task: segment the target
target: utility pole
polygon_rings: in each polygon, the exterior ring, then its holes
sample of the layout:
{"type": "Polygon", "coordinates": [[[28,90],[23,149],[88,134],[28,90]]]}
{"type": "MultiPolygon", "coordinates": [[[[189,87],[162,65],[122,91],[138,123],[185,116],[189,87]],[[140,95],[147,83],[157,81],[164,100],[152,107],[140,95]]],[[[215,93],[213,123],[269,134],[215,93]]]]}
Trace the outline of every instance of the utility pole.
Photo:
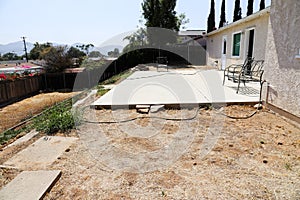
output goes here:
{"type": "Polygon", "coordinates": [[[24,36],[20,38],[23,40],[24,45],[24,49],[25,53],[26,61],[28,64],[28,57],[26,44],[25,39],[26,37],[25,38],[24,36]]]}

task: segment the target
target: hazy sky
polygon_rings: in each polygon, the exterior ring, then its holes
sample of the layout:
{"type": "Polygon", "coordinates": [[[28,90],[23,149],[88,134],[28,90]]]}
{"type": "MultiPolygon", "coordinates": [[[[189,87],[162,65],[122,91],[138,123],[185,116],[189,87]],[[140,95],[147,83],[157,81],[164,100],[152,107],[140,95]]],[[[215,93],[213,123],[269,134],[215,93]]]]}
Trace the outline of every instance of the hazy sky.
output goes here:
{"type": "MultiPolygon", "coordinates": [[[[52,42],[68,44],[72,44],[77,42],[90,43],[99,46],[113,37],[126,32],[135,30],[139,24],[139,20],[142,15],[141,6],[142,0],[71,0],[0,0],[0,17],[1,21],[0,40],[0,44],[5,44],[20,40],[20,36],[26,36],[28,41],[33,42],[52,42]]],[[[178,13],[185,13],[191,22],[185,26],[189,29],[206,29],[206,25],[210,7],[210,0],[178,0],[176,9],[178,13]]],[[[232,22],[233,14],[234,0],[226,0],[226,17],[227,21],[232,22]]],[[[220,16],[221,0],[215,0],[216,20],[218,26],[220,16]]],[[[247,0],[241,0],[241,4],[243,16],[245,16],[247,11],[247,0]]],[[[254,11],[258,11],[260,0],[255,0],[254,11]]],[[[270,5],[270,0],[266,0],[266,6],[270,5]]]]}

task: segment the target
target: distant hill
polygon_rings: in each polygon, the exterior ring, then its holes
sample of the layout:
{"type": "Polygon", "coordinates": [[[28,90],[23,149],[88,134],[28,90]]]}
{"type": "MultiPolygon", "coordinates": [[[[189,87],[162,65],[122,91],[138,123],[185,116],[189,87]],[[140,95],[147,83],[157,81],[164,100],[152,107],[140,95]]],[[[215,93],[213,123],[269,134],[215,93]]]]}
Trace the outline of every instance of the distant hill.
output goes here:
{"type": "MultiPolygon", "coordinates": [[[[15,53],[19,56],[24,55],[24,45],[22,41],[17,41],[19,42],[14,42],[6,44],[0,44],[0,54],[2,55],[11,52],[15,53]]],[[[124,47],[120,45],[106,45],[108,46],[95,47],[89,50],[92,51],[100,51],[101,54],[106,55],[107,55],[109,51],[113,51],[116,48],[118,48],[120,52],[122,51],[124,47]]],[[[26,41],[27,51],[28,53],[33,49],[34,45],[33,43],[27,42],[26,41]]],[[[76,47],[78,45],[83,45],[83,43],[75,43],[70,46],[76,47]]],[[[65,45],[65,44],[52,43],[54,46],[65,45]]]]}
{"type": "MultiPolygon", "coordinates": [[[[122,51],[124,47],[120,45],[105,45],[107,46],[94,47],[89,50],[90,52],[93,51],[98,51],[102,54],[104,55],[108,55],[108,52],[112,51],[116,48],[118,48],[120,52],[122,51]]],[[[76,47],[84,44],[82,43],[75,43],[70,46],[76,47]]]]}
{"type": "MultiPolygon", "coordinates": [[[[22,41],[17,41],[19,42],[14,42],[6,44],[7,45],[0,44],[0,51],[1,55],[5,54],[10,52],[15,53],[19,56],[23,55],[25,54],[24,49],[24,45],[22,41]]],[[[27,53],[28,51],[29,53],[34,46],[32,43],[28,42],[26,42],[27,49],[27,53]]]]}
{"type": "Polygon", "coordinates": [[[124,47],[120,45],[108,45],[106,46],[97,47],[95,48],[98,52],[99,51],[104,55],[108,55],[108,52],[112,51],[116,48],[118,48],[121,53],[124,47]]]}

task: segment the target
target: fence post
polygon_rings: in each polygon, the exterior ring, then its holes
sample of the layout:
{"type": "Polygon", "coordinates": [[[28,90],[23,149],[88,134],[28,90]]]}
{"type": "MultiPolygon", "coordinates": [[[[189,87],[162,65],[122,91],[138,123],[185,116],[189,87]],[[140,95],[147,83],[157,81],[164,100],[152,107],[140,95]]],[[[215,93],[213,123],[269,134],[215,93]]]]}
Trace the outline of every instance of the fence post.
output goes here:
{"type": "Polygon", "coordinates": [[[90,70],[87,69],[88,79],[88,88],[91,88],[91,84],[90,75],[90,70]]]}
{"type": "Polygon", "coordinates": [[[46,90],[48,89],[47,82],[47,76],[46,78],[47,74],[48,73],[44,73],[44,82],[45,80],[44,90],[48,91],[46,90]]]}
{"type": "Polygon", "coordinates": [[[63,84],[64,82],[63,86],[64,86],[63,90],[66,90],[66,85],[65,76],[65,72],[63,72],[63,84]]]}
{"type": "Polygon", "coordinates": [[[9,98],[8,91],[7,83],[5,83],[5,87],[6,95],[6,100],[10,99],[9,98]]]}
{"type": "Polygon", "coordinates": [[[24,94],[28,94],[27,93],[26,85],[28,81],[27,80],[29,79],[21,79],[23,83],[24,89],[24,94]]]}

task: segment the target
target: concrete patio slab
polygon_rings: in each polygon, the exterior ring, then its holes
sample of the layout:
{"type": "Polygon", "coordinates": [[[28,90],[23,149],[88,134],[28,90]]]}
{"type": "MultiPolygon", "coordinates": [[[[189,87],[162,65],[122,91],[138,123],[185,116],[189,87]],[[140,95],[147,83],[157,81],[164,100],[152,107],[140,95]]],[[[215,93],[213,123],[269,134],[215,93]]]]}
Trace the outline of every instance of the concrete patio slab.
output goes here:
{"type": "Polygon", "coordinates": [[[3,164],[4,166],[16,168],[24,170],[29,170],[45,169],[49,165],[55,161],[69,146],[75,142],[79,138],[65,137],[54,136],[48,137],[43,137],[38,140],[28,147],[18,153],[10,159],[3,164]]]}
{"type": "Polygon", "coordinates": [[[61,171],[57,170],[53,171],[24,171],[21,173],[14,179],[0,190],[0,199],[3,200],[38,200],[43,198],[47,191],[49,191],[51,188],[59,178],[61,173],[61,171]]]}
{"type": "Polygon", "coordinates": [[[92,104],[91,106],[102,107],[144,105],[175,105],[219,103],[223,104],[234,103],[255,103],[259,102],[259,98],[260,84],[256,82],[252,82],[246,83],[246,87],[242,84],[238,95],[236,91],[238,84],[231,81],[226,80],[225,85],[222,85],[223,79],[223,72],[215,70],[195,71],[197,70],[177,70],[175,71],[164,72],[150,71],[140,71],[136,72],[129,77],[92,104]]]}

